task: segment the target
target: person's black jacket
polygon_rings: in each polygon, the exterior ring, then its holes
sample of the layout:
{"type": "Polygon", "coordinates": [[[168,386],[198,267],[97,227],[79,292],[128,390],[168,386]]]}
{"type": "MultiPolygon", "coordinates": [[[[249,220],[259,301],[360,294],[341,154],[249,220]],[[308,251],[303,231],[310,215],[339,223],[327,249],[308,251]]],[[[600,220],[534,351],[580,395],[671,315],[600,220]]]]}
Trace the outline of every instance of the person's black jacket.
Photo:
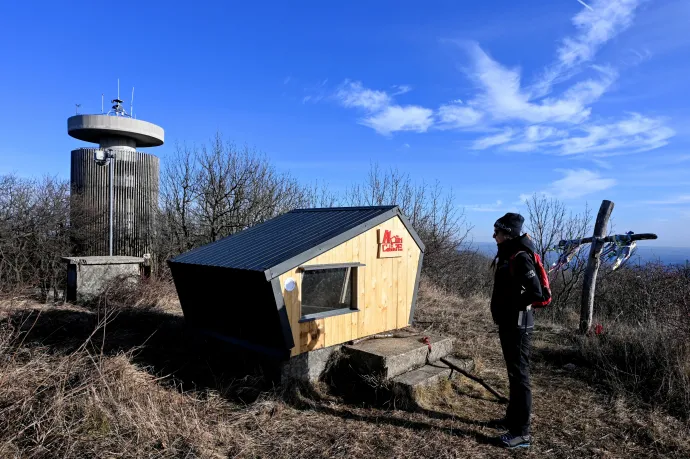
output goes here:
{"type": "Polygon", "coordinates": [[[517,238],[508,240],[498,245],[498,253],[495,268],[494,286],[491,301],[491,311],[494,322],[501,326],[513,325],[530,328],[534,325],[532,311],[525,312],[527,306],[542,299],[542,288],[534,264],[533,254],[535,250],[533,243],[528,236],[524,235],[517,238]],[[512,262],[511,257],[517,253],[512,262]]]}

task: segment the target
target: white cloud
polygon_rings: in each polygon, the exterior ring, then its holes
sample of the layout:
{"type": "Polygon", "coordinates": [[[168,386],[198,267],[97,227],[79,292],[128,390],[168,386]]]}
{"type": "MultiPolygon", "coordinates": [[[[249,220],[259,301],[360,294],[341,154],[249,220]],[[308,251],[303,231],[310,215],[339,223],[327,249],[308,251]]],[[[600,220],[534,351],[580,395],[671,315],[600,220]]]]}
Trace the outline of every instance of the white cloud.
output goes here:
{"type": "Polygon", "coordinates": [[[550,138],[557,137],[563,137],[567,135],[567,131],[559,129],[553,127],[537,125],[530,125],[525,130],[525,139],[531,142],[537,142],[545,140],[550,138]]]}
{"type": "MultiPolygon", "coordinates": [[[[535,151],[567,155],[586,155],[592,158],[634,153],[664,147],[675,134],[663,118],[630,113],[620,118],[602,119],[593,115],[593,106],[612,87],[619,77],[617,70],[610,66],[593,64],[594,57],[601,47],[631,26],[637,8],[643,0],[594,0],[584,3],[582,8],[572,19],[576,31],[559,42],[555,59],[543,71],[534,84],[524,86],[520,68],[508,66],[498,62],[476,43],[464,44],[470,59],[467,75],[478,84],[474,93],[441,105],[436,110],[422,105],[399,105],[394,97],[411,91],[410,85],[392,85],[389,92],[366,88],[358,81],[345,80],[331,97],[345,107],[364,111],[358,122],[385,136],[400,131],[426,132],[431,129],[494,133],[474,139],[472,148],[476,150],[495,148],[517,152],[535,151]],[[585,79],[579,75],[586,70],[585,79]]],[[[318,95],[305,97],[304,101],[316,102],[322,98],[318,95]]]]}
{"type": "Polygon", "coordinates": [[[474,66],[469,76],[478,82],[483,91],[468,103],[476,109],[487,113],[498,121],[519,121],[531,123],[579,123],[590,117],[591,109],[587,106],[599,99],[615,80],[617,76],[613,69],[601,66],[592,67],[598,72],[599,78],[579,82],[564,92],[560,98],[544,98],[538,101],[532,101],[533,95],[521,86],[520,70],[506,68],[494,60],[476,44],[470,44],[469,49],[474,66]]]}
{"type": "Polygon", "coordinates": [[[505,142],[480,144],[476,148],[481,149],[501,145],[504,150],[508,151],[523,152],[534,151],[551,152],[563,155],[586,154],[594,158],[599,158],[637,153],[664,147],[675,134],[674,130],[666,126],[663,119],[646,117],[636,113],[629,113],[627,117],[611,123],[603,124],[585,123],[565,129],[556,128],[552,126],[536,125],[528,126],[522,134],[505,137],[505,142]]]}
{"type": "Polygon", "coordinates": [[[505,211],[502,200],[498,200],[492,204],[476,204],[464,206],[465,209],[469,211],[480,212],[501,212],[505,211]]]}
{"type": "Polygon", "coordinates": [[[540,79],[531,87],[536,98],[549,93],[555,83],[566,80],[576,73],[578,67],[585,63],[593,60],[596,53],[602,46],[632,25],[635,11],[641,2],[640,0],[595,0],[588,4],[582,4],[586,7],[573,17],[572,21],[578,32],[574,35],[563,38],[557,52],[557,60],[546,69],[540,79]]]}
{"type": "Polygon", "coordinates": [[[519,143],[515,143],[507,145],[502,149],[513,152],[529,152],[537,150],[538,145],[534,143],[523,142],[519,143]]]}
{"type": "Polygon", "coordinates": [[[672,165],[679,164],[690,161],[690,154],[682,153],[684,154],[679,154],[660,156],[655,156],[655,165],[672,165]]]}
{"type": "Polygon", "coordinates": [[[664,125],[663,119],[646,117],[636,113],[632,113],[627,118],[608,124],[583,126],[578,130],[585,135],[574,135],[555,144],[559,146],[562,154],[569,155],[583,153],[593,153],[600,157],[610,156],[633,153],[655,149],[667,145],[669,139],[675,135],[675,131],[664,125]]]}
{"type": "Polygon", "coordinates": [[[690,194],[686,194],[684,195],[680,195],[662,200],[651,200],[645,201],[642,203],[649,205],[679,205],[690,204],[690,194]]]}
{"type": "Polygon", "coordinates": [[[393,96],[400,95],[401,95],[411,91],[412,87],[408,85],[393,85],[392,88],[396,91],[392,94],[393,96]]]}
{"type": "MultiPolygon", "coordinates": [[[[532,198],[533,194],[529,194],[525,193],[524,194],[520,194],[518,200],[517,204],[523,204],[528,201],[532,198]]],[[[538,192],[535,194],[542,195],[548,195],[544,192],[538,192]]]]}
{"type": "MultiPolygon", "coordinates": [[[[482,149],[500,145],[503,150],[522,152],[532,151],[555,152],[562,154],[596,154],[601,156],[649,150],[664,146],[675,133],[662,119],[631,114],[622,119],[603,124],[591,121],[592,107],[619,77],[618,72],[610,66],[590,65],[595,75],[573,83],[558,94],[545,97],[551,90],[554,82],[563,83],[576,77],[581,70],[580,64],[592,61],[600,47],[631,25],[639,0],[594,0],[573,18],[577,33],[564,39],[560,45],[557,60],[545,70],[540,81],[530,87],[522,87],[520,68],[509,68],[497,62],[475,43],[467,46],[473,65],[468,75],[479,84],[479,92],[467,104],[475,111],[493,119],[491,124],[519,130],[518,124],[529,123],[523,135],[512,135],[509,141],[492,142],[493,138],[481,139],[475,143],[475,148],[482,149]]],[[[505,140],[507,135],[494,140],[505,140]]]]}
{"type": "Polygon", "coordinates": [[[504,149],[508,151],[523,152],[533,151],[539,148],[542,142],[548,139],[561,138],[567,136],[568,131],[549,126],[539,125],[530,125],[525,128],[521,140],[519,140],[515,143],[505,146],[504,149]]]}
{"type": "Polygon", "coordinates": [[[283,83],[285,85],[287,85],[291,80],[291,76],[288,76],[284,78],[283,83]]]}
{"type": "Polygon", "coordinates": [[[437,112],[437,116],[440,129],[456,129],[470,127],[479,123],[483,116],[483,114],[471,107],[463,106],[456,104],[448,104],[440,107],[437,112]]]}
{"type": "Polygon", "coordinates": [[[613,169],[613,165],[609,162],[604,160],[594,158],[593,160],[592,158],[593,163],[600,167],[600,168],[609,170],[613,169]]]}
{"type": "Polygon", "coordinates": [[[326,89],[325,88],[328,82],[327,78],[309,87],[305,87],[304,91],[308,94],[302,98],[302,103],[305,104],[308,102],[317,103],[327,97],[326,89]]]}
{"type": "Polygon", "coordinates": [[[346,80],[337,91],[335,96],[344,107],[353,108],[351,107],[362,108],[368,111],[377,111],[387,106],[392,101],[386,92],[373,90],[364,88],[360,82],[354,82],[346,80]]]}
{"type": "Polygon", "coordinates": [[[629,57],[624,59],[624,63],[629,66],[635,66],[640,64],[652,58],[652,52],[647,48],[643,48],[639,50],[633,49],[628,50],[629,54],[629,57]]]}
{"type": "Polygon", "coordinates": [[[386,107],[381,111],[373,115],[360,120],[360,123],[374,129],[380,134],[387,135],[397,131],[405,131],[426,132],[433,122],[433,111],[426,108],[411,105],[407,106],[392,105],[386,107]]]}
{"type": "MultiPolygon", "coordinates": [[[[598,172],[585,169],[567,170],[556,170],[564,176],[560,179],[553,181],[547,189],[536,192],[536,194],[551,198],[555,198],[564,200],[579,198],[594,193],[606,190],[615,186],[617,182],[615,179],[602,177],[598,172]]],[[[523,203],[531,198],[534,193],[526,193],[519,195],[519,202],[523,203]]]]}
{"type": "MultiPolygon", "coordinates": [[[[374,90],[363,87],[362,82],[346,80],[340,86],[335,94],[335,98],[343,107],[363,109],[368,115],[359,120],[360,124],[370,127],[383,135],[389,135],[394,132],[403,131],[426,132],[433,123],[433,110],[415,105],[402,106],[393,103],[393,97],[384,91],[374,90]]],[[[410,90],[410,86],[396,86],[399,94],[410,90]]]]}
{"type": "Polygon", "coordinates": [[[511,141],[513,137],[513,129],[506,129],[502,132],[491,136],[484,137],[479,139],[474,142],[472,148],[476,150],[480,150],[507,143],[511,141]]]}
{"type": "Polygon", "coordinates": [[[641,1],[635,0],[595,0],[573,17],[572,21],[579,33],[573,37],[566,37],[558,50],[559,61],[566,66],[571,66],[592,60],[599,48],[604,44],[627,28],[632,24],[635,10],[641,1]]]}
{"type": "Polygon", "coordinates": [[[560,199],[573,199],[611,188],[616,185],[616,180],[611,178],[604,178],[597,172],[584,169],[579,169],[575,170],[562,170],[564,177],[551,183],[551,186],[547,192],[555,196],[560,199]]]}

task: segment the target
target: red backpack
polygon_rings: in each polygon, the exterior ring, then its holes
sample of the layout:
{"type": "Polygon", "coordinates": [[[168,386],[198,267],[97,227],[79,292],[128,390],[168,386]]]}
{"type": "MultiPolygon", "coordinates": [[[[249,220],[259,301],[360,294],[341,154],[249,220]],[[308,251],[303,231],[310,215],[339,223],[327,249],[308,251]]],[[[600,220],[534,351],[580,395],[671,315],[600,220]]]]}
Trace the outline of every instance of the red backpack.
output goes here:
{"type": "MultiPolygon", "coordinates": [[[[521,253],[527,253],[532,255],[533,260],[536,272],[540,282],[542,291],[542,297],[541,301],[536,301],[532,303],[532,308],[542,308],[551,304],[552,300],[552,295],[548,276],[539,254],[526,251],[519,251],[510,257],[510,261],[509,263],[513,261],[515,257],[521,253]]],[[[512,265],[511,263],[510,268],[512,275],[512,265]]]]}

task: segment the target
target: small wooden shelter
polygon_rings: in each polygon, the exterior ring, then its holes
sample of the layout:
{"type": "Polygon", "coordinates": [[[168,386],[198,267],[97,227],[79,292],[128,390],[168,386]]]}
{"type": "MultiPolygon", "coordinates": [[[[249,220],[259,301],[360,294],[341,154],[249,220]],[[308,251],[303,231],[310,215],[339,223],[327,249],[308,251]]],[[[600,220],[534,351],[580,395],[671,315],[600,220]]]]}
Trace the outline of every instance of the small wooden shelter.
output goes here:
{"type": "Polygon", "coordinates": [[[412,323],[425,245],[397,206],[371,207],[325,208],[295,210],[225,238],[180,255],[168,261],[186,321],[194,329],[209,336],[271,355],[283,358],[404,327],[412,323]]]}

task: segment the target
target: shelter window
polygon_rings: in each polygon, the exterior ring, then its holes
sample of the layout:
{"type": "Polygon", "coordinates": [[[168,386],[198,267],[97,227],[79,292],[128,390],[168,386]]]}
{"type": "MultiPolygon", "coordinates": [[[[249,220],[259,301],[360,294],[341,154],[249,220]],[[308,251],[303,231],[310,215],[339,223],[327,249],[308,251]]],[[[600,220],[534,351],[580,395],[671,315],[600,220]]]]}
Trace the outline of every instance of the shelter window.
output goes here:
{"type": "Polygon", "coordinates": [[[357,268],[362,264],[343,264],[339,265],[320,265],[303,267],[301,287],[302,291],[301,320],[303,321],[340,314],[347,313],[357,309],[357,294],[356,290],[357,268]]]}

